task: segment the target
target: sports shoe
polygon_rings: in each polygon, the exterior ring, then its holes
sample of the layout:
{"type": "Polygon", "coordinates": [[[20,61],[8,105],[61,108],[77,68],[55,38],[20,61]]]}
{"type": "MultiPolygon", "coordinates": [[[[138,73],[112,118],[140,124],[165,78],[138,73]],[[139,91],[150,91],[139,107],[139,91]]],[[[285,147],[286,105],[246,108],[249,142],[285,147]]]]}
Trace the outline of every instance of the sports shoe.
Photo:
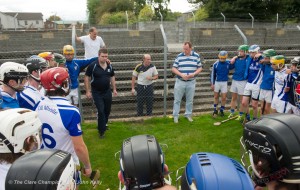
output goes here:
{"type": "Polygon", "coordinates": [[[240,114],[235,120],[242,122],[242,116],[240,114]]]}
{"type": "Polygon", "coordinates": [[[229,118],[230,118],[234,117],[234,113],[230,113],[228,117],[229,118]]]}
{"type": "Polygon", "coordinates": [[[103,133],[104,134],[99,134],[99,138],[102,139],[106,138],[105,137],[105,134],[103,133]]]}
{"type": "Polygon", "coordinates": [[[215,109],[212,114],[213,117],[216,117],[218,113],[217,109],[216,111],[215,109]]]}
{"type": "Polygon", "coordinates": [[[189,122],[193,122],[193,119],[189,116],[185,117],[187,118],[189,122]]]}
{"type": "Polygon", "coordinates": [[[174,117],[174,123],[178,123],[178,117],[174,117]]]}
{"type": "Polygon", "coordinates": [[[220,111],[220,116],[223,117],[225,116],[223,111],[220,111]]]}

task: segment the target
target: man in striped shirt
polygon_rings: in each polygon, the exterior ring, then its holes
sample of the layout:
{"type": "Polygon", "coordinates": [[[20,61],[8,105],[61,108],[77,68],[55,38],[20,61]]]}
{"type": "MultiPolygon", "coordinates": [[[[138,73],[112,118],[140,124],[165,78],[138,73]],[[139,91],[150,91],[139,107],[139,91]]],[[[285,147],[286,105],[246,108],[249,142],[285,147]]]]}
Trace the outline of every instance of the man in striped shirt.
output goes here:
{"type": "Polygon", "coordinates": [[[192,44],[189,42],[185,42],[183,46],[183,52],[178,55],[175,60],[172,68],[172,72],[176,75],[176,79],[174,89],[174,102],[173,111],[174,123],[178,123],[178,119],[180,110],[180,105],[182,97],[185,95],[186,99],[185,117],[191,122],[193,121],[192,117],[193,101],[196,83],[195,76],[199,74],[202,70],[202,66],[199,54],[192,50],[192,44]]]}

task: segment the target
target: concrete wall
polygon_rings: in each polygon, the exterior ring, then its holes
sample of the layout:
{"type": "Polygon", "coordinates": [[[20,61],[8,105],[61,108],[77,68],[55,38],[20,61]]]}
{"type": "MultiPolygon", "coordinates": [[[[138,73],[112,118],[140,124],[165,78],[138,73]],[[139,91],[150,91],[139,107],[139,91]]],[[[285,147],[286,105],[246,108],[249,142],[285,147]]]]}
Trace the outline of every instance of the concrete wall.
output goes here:
{"type": "MultiPolygon", "coordinates": [[[[195,45],[212,45],[210,46],[219,45],[239,45],[244,43],[244,40],[235,28],[220,28],[216,29],[208,28],[192,28],[190,31],[190,41],[195,45]]],[[[247,38],[249,44],[271,45],[284,44],[300,44],[300,31],[296,29],[263,29],[241,28],[242,32],[244,33],[247,38]]]]}

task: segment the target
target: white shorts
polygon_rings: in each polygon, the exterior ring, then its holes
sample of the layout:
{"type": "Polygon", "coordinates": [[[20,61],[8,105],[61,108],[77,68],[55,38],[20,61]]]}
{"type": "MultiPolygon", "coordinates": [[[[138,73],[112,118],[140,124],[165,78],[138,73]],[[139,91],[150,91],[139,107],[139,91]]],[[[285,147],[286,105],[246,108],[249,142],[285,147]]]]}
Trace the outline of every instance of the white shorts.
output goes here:
{"type": "Polygon", "coordinates": [[[288,102],[287,109],[287,113],[292,113],[296,115],[300,116],[300,109],[297,107],[289,103],[288,102]]]}
{"type": "Polygon", "coordinates": [[[259,98],[260,89],[260,85],[256,84],[248,83],[248,81],[245,87],[244,92],[244,94],[242,95],[250,97],[254,100],[258,100],[259,98]]]}
{"type": "Polygon", "coordinates": [[[272,90],[266,90],[262,89],[260,90],[259,99],[261,101],[266,101],[266,103],[271,103],[272,101],[272,97],[273,93],[272,95],[272,90]]]}
{"type": "Polygon", "coordinates": [[[276,110],[276,112],[281,113],[287,113],[287,110],[288,102],[281,100],[276,96],[274,96],[272,101],[271,106],[272,109],[276,110]]]}
{"type": "Polygon", "coordinates": [[[74,89],[71,89],[69,95],[65,97],[69,100],[70,103],[72,103],[72,98],[73,100],[73,102],[75,105],[78,104],[78,88],[74,89]]]}
{"type": "Polygon", "coordinates": [[[247,82],[247,80],[240,81],[232,80],[231,89],[230,87],[230,92],[240,94],[238,95],[243,95],[244,93],[244,89],[247,82]]]}
{"type": "Polygon", "coordinates": [[[216,81],[214,87],[214,92],[220,93],[219,92],[223,93],[227,93],[228,89],[228,82],[226,81],[216,81]]]}

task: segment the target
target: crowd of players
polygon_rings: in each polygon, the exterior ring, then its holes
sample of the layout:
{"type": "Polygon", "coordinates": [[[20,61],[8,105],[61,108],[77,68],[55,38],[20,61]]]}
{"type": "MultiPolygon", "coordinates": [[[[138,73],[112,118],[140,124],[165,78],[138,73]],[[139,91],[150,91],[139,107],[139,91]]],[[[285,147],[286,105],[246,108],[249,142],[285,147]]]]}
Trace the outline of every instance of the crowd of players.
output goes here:
{"type": "Polygon", "coordinates": [[[232,98],[229,118],[233,117],[237,104],[238,96],[240,100],[240,106],[237,120],[243,120],[243,116],[245,113],[245,121],[250,121],[251,119],[248,108],[250,101],[253,111],[253,120],[257,119],[259,114],[258,106],[261,101],[261,115],[264,115],[272,113],[292,113],[300,116],[300,110],[299,93],[300,87],[299,83],[300,57],[293,58],[290,63],[290,68],[286,67],[287,62],[285,57],[282,55],[277,55],[275,49],[267,49],[261,53],[259,45],[253,45],[249,47],[248,45],[241,45],[238,49],[238,56],[234,56],[231,60],[227,60],[228,54],[226,51],[221,51],[218,56],[219,60],[214,63],[212,67],[211,78],[211,86],[214,91],[214,107],[213,116],[215,117],[218,113],[219,94],[221,94],[221,100],[220,115],[224,117],[224,112],[227,94],[228,77],[230,70],[234,70],[232,77],[232,83],[230,89],[232,98]]]}
{"type": "MultiPolygon", "coordinates": [[[[76,83],[79,73],[72,73],[72,69],[65,66],[73,57],[69,58],[74,52],[73,46],[68,45],[63,48],[63,55],[55,53],[45,52],[30,57],[22,64],[11,62],[3,63],[0,67],[1,94],[0,133],[0,189],[41,189],[47,187],[51,187],[55,189],[76,189],[81,182],[80,173],[95,180],[98,174],[92,171],[87,148],[82,138],[80,114],[76,106],[76,98],[68,96],[72,87],[77,88],[76,83]],[[83,170],[77,169],[81,161],[83,170]]],[[[239,55],[228,62],[226,59],[228,55],[226,51],[219,52],[220,61],[214,64],[212,74],[212,87],[215,92],[215,101],[219,92],[224,93],[224,84],[227,88],[229,68],[235,68],[231,92],[242,96],[240,112],[237,119],[241,120],[242,115],[247,112],[250,98],[252,102],[253,119],[245,124],[241,143],[245,150],[245,155],[249,155],[253,178],[251,179],[244,167],[236,161],[225,156],[213,153],[201,152],[193,154],[185,167],[178,187],[184,190],[205,189],[209,190],[218,189],[252,189],[266,186],[271,190],[276,189],[299,190],[300,178],[300,129],[298,125],[300,121],[299,114],[298,98],[300,87],[298,83],[299,57],[292,59],[290,71],[286,68],[284,55],[276,55],[275,50],[266,50],[261,54],[258,45],[249,46],[243,45],[239,47],[239,55]],[[254,111],[259,100],[266,101],[262,114],[267,108],[267,103],[278,113],[291,112],[295,114],[272,114],[263,116],[257,120],[258,114],[254,111]],[[246,54],[249,49],[250,55],[246,54]]],[[[168,168],[164,161],[164,155],[155,137],[151,135],[139,135],[124,140],[120,156],[120,169],[118,176],[125,189],[177,189],[164,178],[168,173],[168,168]]],[[[232,102],[230,118],[233,116],[236,102],[232,102]]],[[[97,59],[83,60],[82,67],[97,59]]],[[[219,114],[224,115],[224,100],[219,114]]],[[[218,114],[216,100],[213,115],[218,114]]]]}

